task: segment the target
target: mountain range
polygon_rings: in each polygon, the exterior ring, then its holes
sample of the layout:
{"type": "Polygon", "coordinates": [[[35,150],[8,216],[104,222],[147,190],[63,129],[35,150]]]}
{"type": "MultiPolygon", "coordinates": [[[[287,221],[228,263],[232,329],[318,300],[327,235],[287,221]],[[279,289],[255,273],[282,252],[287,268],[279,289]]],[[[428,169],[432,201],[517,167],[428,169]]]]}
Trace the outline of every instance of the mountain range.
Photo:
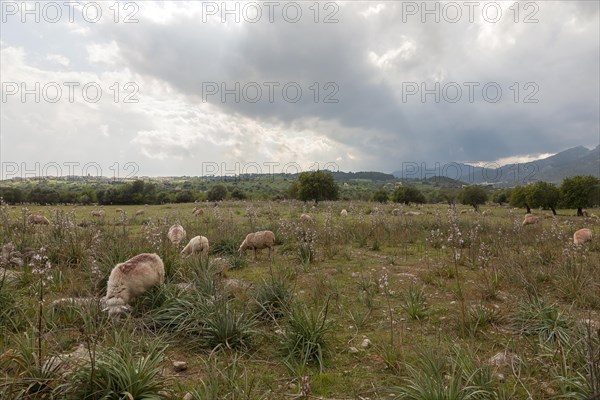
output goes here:
{"type": "Polygon", "coordinates": [[[402,168],[392,173],[396,178],[405,179],[426,179],[437,176],[450,178],[469,184],[491,184],[499,186],[511,187],[537,181],[543,181],[560,184],[564,178],[577,175],[591,175],[600,179],[600,145],[591,150],[582,146],[574,147],[545,158],[530,162],[524,163],[507,164],[496,168],[493,164],[481,167],[459,162],[450,162],[445,164],[403,163],[402,168]]]}

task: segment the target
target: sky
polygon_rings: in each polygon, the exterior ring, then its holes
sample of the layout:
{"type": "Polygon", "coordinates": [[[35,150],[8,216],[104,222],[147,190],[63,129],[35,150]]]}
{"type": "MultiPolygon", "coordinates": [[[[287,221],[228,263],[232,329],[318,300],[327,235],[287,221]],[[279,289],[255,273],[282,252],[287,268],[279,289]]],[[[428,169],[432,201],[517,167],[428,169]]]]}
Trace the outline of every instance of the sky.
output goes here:
{"type": "Polygon", "coordinates": [[[413,2],[409,1],[285,2],[281,1],[249,2],[139,2],[91,1],[26,2],[1,0],[0,71],[2,86],[0,120],[0,153],[3,178],[40,175],[165,176],[284,172],[320,169],[393,172],[404,163],[484,162],[528,161],[580,145],[592,148],[600,144],[600,1],[413,2]]]}

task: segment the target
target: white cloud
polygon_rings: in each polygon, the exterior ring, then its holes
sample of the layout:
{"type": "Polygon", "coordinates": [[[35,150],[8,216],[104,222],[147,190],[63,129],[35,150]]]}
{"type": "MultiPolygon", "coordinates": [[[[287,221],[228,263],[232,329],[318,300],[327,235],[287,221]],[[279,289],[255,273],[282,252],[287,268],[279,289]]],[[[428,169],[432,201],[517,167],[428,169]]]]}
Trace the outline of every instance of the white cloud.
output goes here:
{"type": "Polygon", "coordinates": [[[368,7],[365,11],[360,12],[360,14],[364,16],[366,18],[370,17],[370,16],[378,14],[386,8],[384,3],[378,3],[377,5],[368,7]]]}
{"type": "Polygon", "coordinates": [[[61,55],[55,54],[48,54],[46,58],[48,60],[56,63],[62,66],[67,67],[69,66],[70,62],[70,60],[66,57],[61,55]]]}
{"type": "Polygon", "coordinates": [[[119,53],[119,45],[114,41],[107,43],[96,43],[88,45],[86,48],[88,55],[88,61],[92,63],[97,63],[104,64],[108,66],[113,67],[117,65],[121,61],[121,57],[119,53]]]}
{"type": "Polygon", "coordinates": [[[387,51],[379,57],[375,52],[369,52],[369,59],[373,65],[377,66],[378,68],[385,69],[393,67],[396,59],[399,58],[402,60],[408,60],[414,56],[417,49],[416,45],[403,36],[402,39],[404,42],[401,46],[387,51]]]}

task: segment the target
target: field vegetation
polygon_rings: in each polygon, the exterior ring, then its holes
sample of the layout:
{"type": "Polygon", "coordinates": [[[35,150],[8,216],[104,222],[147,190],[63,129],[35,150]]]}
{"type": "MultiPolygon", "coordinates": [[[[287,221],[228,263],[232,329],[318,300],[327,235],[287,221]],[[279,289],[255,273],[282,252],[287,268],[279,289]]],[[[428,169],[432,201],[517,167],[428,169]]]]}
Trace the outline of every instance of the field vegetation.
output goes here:
{"type": "Polygon", "coordinates": [[[600,221],[590,216],[599,209],[587,209],[589,217],[575,217],[576,209],[533,212],[543,218],[537,225],[521,226],[525,210],[494,204],[463,205],[386,203],[382,202],[351,201],[319,202],[248,200],[150,205],[138,216],[139,205],[103,206],[104,217],[91,216],[101,205],[11,206],[3,204],[0,209],[0,243],[3,247],[0,273],[0,398],[7,399],[269,399],[544,399],[548,398],[589,399],[600,394],[600,221]],[[166,283],[137,299],[129,316],[113,321],[103,312],[101,301],[111,269],[118,263],[142,252],[158,253],[165,263],[166,283]],[[208,262],[197,257],[183,258],[166,237],[167,229],[177,221],[185,227],[188,238],[205,235],[212,245],[208,262]],[[272,230],[278,241],[272,263],[263,249],[256,261],[236,252],[247,232],[272,230]],[[573,245],[572,234],[583,226],[593,230],[594,240],[582,246],[573,245]],[[47,216],[51,225],[30,225],[27,220],[29,213],[47,216]],[[52,303],[62,298],[92,298],[80,304],[52,303]],[[301,213],[312,215],[314,222],[300,220],[301,213]],[[195,206],[205,211],[199,217],[191,213],[195,206]]]}

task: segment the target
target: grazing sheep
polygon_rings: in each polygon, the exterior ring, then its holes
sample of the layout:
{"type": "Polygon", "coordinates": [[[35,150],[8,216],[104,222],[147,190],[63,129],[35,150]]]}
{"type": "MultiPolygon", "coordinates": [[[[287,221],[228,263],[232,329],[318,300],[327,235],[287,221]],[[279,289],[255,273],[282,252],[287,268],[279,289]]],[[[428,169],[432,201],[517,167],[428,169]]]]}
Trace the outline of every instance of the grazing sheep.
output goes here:
{"type": "Polygon", "coordinates": [[[423,214],[422,212],[412,211],[407,211],[409,212],[405,212],[404,215],[409,216],[418,216],[423,214]]]}
{"type": "Polygon", "coordinates": [[[272,231],[261,231],[257,232],[248,234],[242,243],[239,248],[240,253],[244,252],[245,253],[247,249],[254,249],[254,259],[257,260],[257,250],[267,248],[269,249],[269,259],[272,259],[272,253],[275,243],[275,237],[272,231]]]}
{"type": "Polygon", "coordinates": [[[50,222],[46,217],[41,215],[32,214],[28,216],[27,220],[29,224],[49,225],[51,223],[50,222]]]}
{"type": "Polygon", "coordinates": [[[132,300],[154,286],[163,285],[165,272],[163,262],[157,254],[151,253],[142,253],[122,263],[117,264],[113,269],[109,277],[107,285],[106,304],[106,309],[111,317],[116,317],[130,309],[129,305],[132,300]]]}
{"type": "Polygon", "coordinates": [[[91,210],[91,215],[95,217],[104,217],[105,213],[105,211],[103,210],[93,210],[92,212],[91,210]]]}
{"type": "Polygon", "coordinates": [[[145,210],[141,209],[139,211],[138,209],[135,213],[135,216],[140,216],[145,214],[145,210]]]}
{"type": "Polygon", "coordinates": [[[204,213],[205,212],[201,209],[195,206],[192,212],[194,216],[198,217],[203,215],[204,213]]]}
{"type": "Polygon", "coordinates": [[[0,283],[5,282],[11,282],[19,280],[22,276],[24,272],[18,271],[10,270],[0,267],[0,283]]]}
{"type": "Polygon", "coordinates": [[[181,252],[181,255],[188,257],[194,254],[200,253],[202,259],[208,256],[209,248],[209,242],[207,238],[203,236],[194,236],[184,248],[181,252]]]}
{"type": "Polygon", "coordinates": [[[169,229],[167,236],[170,241],[175,245],[178,246],[181,241],[185,239],[186,235],[186,232],[184,228],[179,224],[173,224],[169,229]]]}
{"type": "Polygon", "coordinates": [[[82,367],[90,362],[90,353],[82,343],[71,353],[60,354],[49,358],[44,362],[43,371],[65,374],[74,372],[77,369],[82,367]]]}
{"type": "Polygon", "coordinates": [[[396,208],[391,211],[392,215],[397,216],[402,214],[400,213],[402,213],[400,209],[396,208]]]}
{"type": "Polygon", "coordinates": [[[465,214],[469,211],[467,210],[462,210],[461,209],[460,214],[465,214]]]}
{"type": "Polygon", "coordinates": [[[346,209],[342,209],[340,213],[341,216],[343,217],[347,217],[348,213],[346,209]]]}
{"type": "Polygon", "coordinates": [[[522,223],[522,227],[523,226],[534,224],[539,222],[539,217],[529,214],[527,215],[526,215],[522,223]]]}
{"type": "Polygon", "coordinates": [[[589,218],[595,219],[599,219],[599,217],[595,214],[591,213],[593,214],[590,214],[589,218]]]}
{"type": "Polygon", "coordinates": [[[120,208],[116,208],[115,211],[117,213],[123,214],[124,212],[124,210],[120,208]]]}
{"type": "Polygon", "coordinates": [[[312,216],[308,214],[302,213],[300,217],[300,221],[303,223],[311,224],[314,223],[314,220],[312,216]]]}
{"type": "Polygon", "coordinates": [[[586,227],[575,232],[573,236],[574,244],[577,245],[581,245],[587,242],[591,242],[592,240],[592,231],[586,227]]]}

